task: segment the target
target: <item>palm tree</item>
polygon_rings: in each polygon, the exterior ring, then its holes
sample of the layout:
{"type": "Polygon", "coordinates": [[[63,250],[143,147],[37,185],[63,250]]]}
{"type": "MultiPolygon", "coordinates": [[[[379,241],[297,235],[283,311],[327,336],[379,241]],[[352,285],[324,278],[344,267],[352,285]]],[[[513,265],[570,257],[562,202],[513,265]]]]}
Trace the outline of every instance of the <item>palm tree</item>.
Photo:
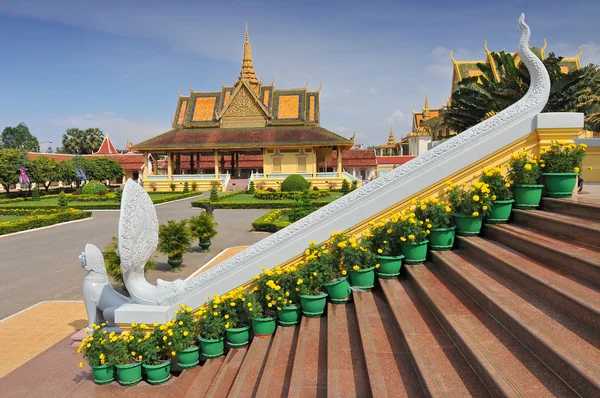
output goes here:
{"type": "MultiPolygon", "coordinates": [[[[449,104],[442,114],[443,122],[453,130],[460,132],[465,130],[503,110],[523,97],[529,87],[530,81],[529,73],[523,63],[516,65],[514,57],[510,54],[503,52],[492,54],[500,79],[496,80],[489,65],[481,63],[476,64],[483,75],[464,79],[459,83],[458,90],[453,93],[449,104]]],[[[543,62],[550,76],[551,86],[549,99],[543,112],[583,112],[585,116],[585,125],[588,130],[600,130],[600,68],[596,65],[591,64],[583,68],[564,74],[559,67],[563,58],[551,53],[543,62]]]]}
{"type": "Polygon", "coordinates": [[[104,138],[104,135],[101,129],[97,128],[89,128],[85,130],[70,127],[62,137],[62,153],[81,154],[90,154],[98,150],[104,138]]]}

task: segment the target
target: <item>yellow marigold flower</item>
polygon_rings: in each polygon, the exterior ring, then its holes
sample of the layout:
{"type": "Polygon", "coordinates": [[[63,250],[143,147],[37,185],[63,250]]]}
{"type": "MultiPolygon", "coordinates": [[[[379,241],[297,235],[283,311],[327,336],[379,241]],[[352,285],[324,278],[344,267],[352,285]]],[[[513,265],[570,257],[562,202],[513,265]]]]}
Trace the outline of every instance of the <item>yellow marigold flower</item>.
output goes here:
{"type": "Polygon", "coordinates": [[[472,216],[476,217],[479,216],[479,212],[476,211],[472,213],[472,216]]]}
{"type": "Polygon", "coordinates": [[[163,336],[163,341],[165,341],[169,338],[167,336],[163,336]]]}
{"type": "Polygon", "coordinates": [[[171,351],[171,354],[173,357],[176,356],[176,352],[175,351],[171,351]]]}
{"type": "Polygon", "coordinates": [[[426,210],[427,206],[425,205],[421,205],[420,208],[422,211],[426,210]]]}
{"type": "Polygon", "coordinates": [[[430,228],[428,229],[432,228],[432,224],[427,224],[427,228],[430,228]]]}
{"type": "MultiPolygon", "coordinates": [[[[235,302],[231,302],[230,305],[231,307],[235,307],[236,305],[236,303],[235,302]]],[[[276,290],[278,290],[277,288],[276,290]]]]}
{"type": "Polygon", "coordinates": [[[140,360],[140,362],[143,358],[143,356],[141,355],[139,355],[138,360],[140,360]]]}
{"type": "Polygon", "coordinates": [[[183,321],[179,321],[179,325],[182,326],[183,325],[183,321]]]}
{"type": "Polygon", "coordinates": [[[186,305],[185,304],[181,304],[178,306],[182,309],[185,309],[186,305]]]}
{"type": "Polygon", "coordinates": [[[132,327],[136,327],[137,325],[136,321],[135,323],[134,321],[131,325],[132,327]]]}
{"type": "Polygon", "coordinates": [[[496,199],[496,195],[492,195],[492,200],[495,201],[496,199]]]}
{"type": "Polygon", "coordinates": [[[135,354],[135,351],[132,351],[131,354],[133,356],[135,356],[136,352],[135,354]]]}
{"type": "Polygon", "coordinates": [[[357,271],[361,268],[357,265],[354,265],[353,268],[353,270],[357,271]]]}
{"type": "Polygon", "coordinates": [[[83,362],[80,362],[79,365],[80,369],[81,368],[84,366],[83,362]]]}
{"type": "Polygon", "coordinates": [[[488,177],[492,177],[493,175],[493,173],[492,172],[488,172],[484,174],[488,177]]]}
{"type": "Polygon", "coordinates": [[[225,319],[229,319],[229,315],[227,314],[225,314],[224,317],[225,319]]]}
{"type": "Polygon", "coordinates": [[[406,240],[406,238],[404,237],[400,237],[400,240],[403,242],[407,241],[406,240]]]}
{"type": "Polygon", "coordinates": [[[175,310],[174,313],[177,314],[179,313],[179,310],[175,310]]]}
{"type": "Polygon", "coordinates": [[[512,154],[512,159],[516,160],[519,159],[519,155],[515,153],[512,154]]]}
{"type": "Polygon", "coordinates": [[[214,316],[218,316],[219,314],[219,313],[215,311],[213,314],[214,316]]]}
{"type": "Polygon", "coordinates": [[[268,305],[269,308],[272,307],[272,303],[269,302],[268,305]]]}
{"type": "Polygon", "coordinates": [[[379,268],[380,266],[380,265],[378,262],[375,266],[375,268],[379,268]]]}
{"type": "Polygon", "coordinates": [[[447,206],[445,208],[446,212],[451,212],[451,207],[447,206]]]}
{"type": "Polygon", "coordinates": [[[485,205],[481,208],[485,211],[488,210],[488,206],[485,206],[485,205]]]}
{"type": "Polygon", "coordinates": [[[479,182],[478,182],[474,183],[475,190],[476,189],[480,189],[483,185],[483,183],[479,182]]]}
{"type": "Polygon", "coordinates": [[[413,240],[415,240],[415,235],[411,234],[408,236],[408,239],[412,241],[413,240]]]}
{"type": "Polygon", "coordinates": [[[592,171],[592,166],[590,166],[589,165],[588,170],[592,171]]]}
{"type": "Polygon", "coordinates": [[[157,322],[156,321],[153,325],[154,327],[158,327],[159,323],[157,322]]]}
{"type": "Polygon", "coordinates": [[[380,255],[383,251],[383,250],[379,248],[378,250],[377,248],[377,251],[380,255]]]}
{"type": "Polygon", "coordinates": [[[342,270],[342,275],[346,275],[347,273],[347,271],[346,270],[342,270]]]}
{"type": "Polygon", "coordinates": [[[478,202],[480,199],[481,198],[477,195],[474,195],[472,198],[473,201],[478,202]]]}
{"type": "Polygon", "coordinates": [[[297,280],[297,285],[301,285],[303,282],[303,281],[301,278],[297,280]]]}
{"type": "Polygon", "coordinates": [[[389,229],[388,228],[386,232],[388,233],[386,234],[391,234],[393,232],[391,228],[390,228],[389,229]]]}
{"type": "Polygon", "coordinates": [[[89,343],[85,346],[88,348],[92,347],[91,346],[91,344],[89,343]]]}
{"type": "Polygon", "coordinates": [[[574,170],[575,173],[578,173],[580,171],[579,167],[575,167],[574,170]]]}
{"type": "Polygon", "coordinates": [[[532,169],[532,165],[528,163],[529,164],[525,164],[524,167],[525,170],[530,170],[532,169]]]}

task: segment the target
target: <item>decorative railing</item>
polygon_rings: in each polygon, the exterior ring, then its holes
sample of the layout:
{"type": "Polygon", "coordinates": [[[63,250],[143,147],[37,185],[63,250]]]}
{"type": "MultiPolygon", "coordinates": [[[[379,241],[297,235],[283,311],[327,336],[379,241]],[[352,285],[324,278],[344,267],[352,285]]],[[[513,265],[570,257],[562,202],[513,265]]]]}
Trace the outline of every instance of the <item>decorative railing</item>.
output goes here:
{"type": "Polygon", "coordinates": [[[149,175],[148,178],[151,181],[156,181],[167,180],[169,179],[167,175],[149,175]]]}

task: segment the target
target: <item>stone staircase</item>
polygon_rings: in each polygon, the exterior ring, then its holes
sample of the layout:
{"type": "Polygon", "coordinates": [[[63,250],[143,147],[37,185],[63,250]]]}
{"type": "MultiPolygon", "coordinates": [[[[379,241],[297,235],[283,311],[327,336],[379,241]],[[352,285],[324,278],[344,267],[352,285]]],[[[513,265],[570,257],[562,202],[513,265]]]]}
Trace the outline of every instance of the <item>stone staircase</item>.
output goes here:
{"type": "Polygon", "coordinates": [[[231,178],[228,183],[226,190],[228,192],[242,190],[247,190],[248,186],[248,179],[235,179],[231,178]]]}
{"type": "Polygon", "coordinates": [[[353,302],[346,305],[328,304],[326,317],[306,318],[297,327],[279,327],[271,339],[255,338],[249,347],[229,350],[226,356],[206,361],[204,366],[191,370],[186,382],[188,397],[223,397],[328,396],[332,397],[505,396],[537,397],[552,396],[600,396],[600,203],[580,203],[568,200],[544,199],[540,211],[514,211],[512,224],[487,225],[481,237],[458,238],[457,250],[434,253],[426,264],[408,265],[399,279],[382,280],[373,291],[355,293],[353,302]]]}

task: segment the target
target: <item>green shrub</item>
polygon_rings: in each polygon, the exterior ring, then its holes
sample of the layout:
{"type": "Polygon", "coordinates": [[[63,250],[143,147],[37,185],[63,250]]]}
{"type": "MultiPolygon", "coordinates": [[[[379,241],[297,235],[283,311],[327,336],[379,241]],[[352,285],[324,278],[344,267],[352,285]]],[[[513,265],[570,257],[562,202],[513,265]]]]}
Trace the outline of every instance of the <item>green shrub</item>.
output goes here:
{"type": "Polygon", "coordinates": [[[18,232],[31,229],[43,227],[59,223],[81,219],[91,217],[91,213],[73,209],[66,209],[62,210],[56,209],[32,209],[0,209],[0,215],[18,215],[24,217],[18,219],[5,222],[0,222],[0,235],[18,232]]]}
{"type": "Polygon", "coordinates": [[[184,182],[183,193],[188,193],[189,191],[189,185],[188,181],[186,181],[184,182]]]}
{"type": "Polygon", "coordinates": [[[357,183],[359,183],[355,180],[353,181],[352,182],[351,191],[353,191],[357,189],[357,183]]]}
{"type": "Polygon", "coordinates": [[[214,215],[210,214],[206,212],[202,212],[200,215],[193,217],[189,219],[189,225],[191,232],[194,237],[198,238],[200,242],[207,242],[217,235],[216,227],[218,224],[214,220],[214,215]]]}
{"type": "Polygon", "coordinates": [[[172,192],[175,192],[176,188],[176,184],[174,183],[172,183],[169,185],[172,192]]]}
{"type": "Polygon", "coordinates": [[[307,180],[300,175],[294,174],[289,176],[282,182],[281,187],[281,191],[289,192],[298,191],[303,192],[309,188],[309,184],[307,180]]]}
{"type": "Polygon", "coordinates": [[[314,211],[310,199],[308,192],[306,192],[300,196],[296,197],[294,204],[293,204],[288,216],[290,222],[293,223],[303,218],[314,211]]]}
{"type": "Polygon", "coordinates": [[[192,182],[191,186],[191,190],[194,192],[197,191],[198,186],[197,182],[193,181],[195,182],[192,182]]]}
{"type": "Polygon", "coordinates": [[[117,188],[115,191],[115,199],[116,199],[120,202],[122,198],[122,192],[120,188],[117,188]]]}
{"type": "Polygon", "coordinates": [[[211,189],[210,198],[210,202],[215,202],[219,200],[219,197],[217,193],[217,189],[216,186],[213,186],[211,189]]]}
{"type": "MultiPolygon", "coordinates": [[[[254,196],[256,199],[265,200],[290,200],[295,199],[298,195],[302,195],[304,193],[298,191],[294,192],[274,191],[275,192],[267,191],[255,191],[254,196]]],[[[306,191],[311,199],[323,198],[331,196],[330,191],[326,190],[321,190],[319,191],[306,191]]]]}
{"type": "Polygon", "coordinates": [[[175,257],[181,255],[188,250],[191,243],[191,238],[189,229],[187,225],[187,220],[182,220],[178,222],[174,220],[170,220],[165,224],[159,225],[159,234],[158,251],[165,254],[169,257],[175,257]]]}
{"type": "MultiPolygon", "coordinates": [[[[120,267],[120,258],[115,251],[118,249],[118,240],[116,236],[113,236],[111,242],[105,246],[102,253],[104,258],[105,263],[105,267],[108,275],[116,282],[124,286],[124,282],[120,267]]],[[[154,259],[150,259],[146,264],[144,268],[144,274],[149,270],[156,269],[157,263],[154,259]]]]}
{"type": "Polygon", "coordinates": [[[249,185],[248,192],[250,194],[254,194],[256,190],[254,181],[251,181],[249,185]]]}
{"type": "Polygon", "coordinates": [[[252,226],[254,231],[270,232],[276,232],[291,224],[289,221],[278,221],[282,215],[287,214],[287,210],[272,210],[267,213],[253,222],[252,221],[252,226]]]}
{"type": "Polygon", "coordinates": [[[38,186],[36,185],[32,192],[32,200],[35,201],[39,201],[40,199],[40,194],[38,186]]]}
{"type": "Polygon", "coordinates": [[[350,185],[346,179],[345,178],[342,182],[341,192],[345,195],[349,193],[350,191],[350,185]]]}
{"type": "Polygon", "coordinates": [[[61,191],[60,195],[59,193],[58,203],[60,207],[66,207],[68,204],[68,200],[64,192],[65,191],[61,191]]]}
{"type": "Polygon", "coordinates": [[[102,183],[99,181],[90,181],[83,186],[81,192],[85,195],[97,195],[101,192],[102,192],[106,193],[108,190],[106,186],[102,183]]]}

